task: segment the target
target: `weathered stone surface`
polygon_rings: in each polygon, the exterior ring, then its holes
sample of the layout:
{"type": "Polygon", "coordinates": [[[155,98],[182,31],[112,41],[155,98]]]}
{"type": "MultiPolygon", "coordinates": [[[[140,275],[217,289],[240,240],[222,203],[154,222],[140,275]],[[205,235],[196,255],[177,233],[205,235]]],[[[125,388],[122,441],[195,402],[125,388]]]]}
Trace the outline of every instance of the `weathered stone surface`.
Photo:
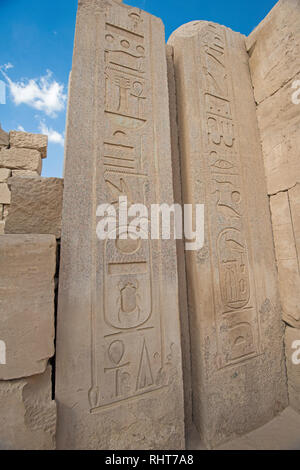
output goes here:
{"type": "Polygon", "coordinates": [[[63,195],[63,180],[58,178],[17,177],[13,177],[9,179],[12,197],[9,212],[6,223],[5,230],[7,234],[20,233],[53,234],[59,239],[61,235],[61,223],[63,195]]]}
{"type": "Polygon", "coordinates": [[[297,252],[297,256],[299,260],[300,256],[300,183],[299,183],[289,190],[288,193],[292,221],[294,238],[295,240],[295,244],[297,252]]]}
{"type": "Polygon", "coordinates": [[[54,354],[54,277],[56,266],[56,242],[55,237],[48,235],[2,235],[0,241],[0,339],[6,343],[6,365],[0,365],[0,380],[9,380],[41,373],[45,371],[48,359],[54,354]]]}
{"type": "MultiPolygon", "coordinates": [[[[272,95],[289,82],[300,72],[300,0],[280,0],[266,17],[250,35],[246,40],[247,47],[250,57],[250,66],[254,90],[255,100],[259,103],[272,95]]],[[[291,82],[288,87],[291,88],[291,82]]]]}
{"type": "Polygon", "coordinates": [[[171,36],[170,43],[174,49],[174,55],[184,203],[205,203],[205,245],[200,251],[186,253],[191,331],[193,403],[193,418],[206,446],[213,446],[232,437],[246,433],[271,419],[288,404],[283,351],[283,330],[280,318],[280,307],[269,210],[256,116],[256,111],[244,40],[241,35],[221,26],[205,22],[192,22],[180,28],[171,36]]]}
{"type": "Polygon", "coordinates": [[[11,193],[7,184],[5,183],[0,183],[0,204],[10,204],[11,200],[11,193]]]}
{"type": "Polygon", "coordinates": [[[280,191],[290,189],[300,180],[300,163],[299,158],[300,136],[299,132],[300,124],[300,105],[296,105],[293,101],[293,96],[300,88],[296,82],[300,83],[300,0],[280,0],[267,17],[254,31],[247,40],[247,44],[250,56],[250,68],[256,101],[259,103],[257,113],[262,145],[268,191],[271,196],[280,191]],[[297,88],[292,88],[295,81],[297,88]]]}
{"type": "MultiPolygon", "coordinates": [[[[184,240],[181,239],[176,241],[177,249],[177,258],[179,289],[179,299],[181,330],[181,342],[183,362],[183,378],[184,390],[185,420],[186,436],[189,434],[192,423],[192,397],[191,374],[190,330],[187,303],[187,295],[186,272],[184,244],[184,240]]],[[[181,170],[180,163],[177,118],[176,89],[173,58],[173,50],[172,46],[166,45],[169,94],[170,120],[171,126],[172,169],[174,194],[174,202],[178,204],[182,205],[181,170]]]]}
{"type": "Polygon", "coordinates": [[[16,131],[10,131],[9,137],[10,139],[10,147],[33,149],[38,150],[41,154],[41,158],[46,158],[47,154],[48,136],[40,134],[33,134],[24,132],[16,131]]]}
{"type": "Polygon", "coordinates": [[[56,404],[51,398],[51,367],[49,366],[44,374],[18,380],[8,381],[0,381],[0,450],[51,450],[55,449],[56,411],[56,404]]]}
{"type": "MultiPolygon", "coordinates": [[[[292,92],[291,83],[288,83],[274,95],[267,99],[258,106],[257,113],[262,145],[268,194],[273,195],[280,191],[286,190],[291,188],[298,182],[300,182],[300,163],[299,159],[300,137],[299,129],[300,127],[300,105],[295,105],[292,101],[292,92]]],[[[297,77],[300,81],[300,72],[297,77]]]]}
{"type": "Polygon", "coordinates": [[[9,143],[9,134],[4,131],[1,126],[1,123],[0,126],[0,151],[3,148],[8,147],[9,143]]]}
{"type": "Polygon", "coordinates": [[[3,218],[6,219],[8,214],[8,212],[10,205],[3,205],[3,218]]]}
{"type": "Polygon", "coordinates": [[[20,170],[12,170],[12,177],[18,176],[25,177],[40,177],[39,173],[34,171],[20,170]]]}
{"type": "Polygon", "coordinates": [[[58,403],[58,447],[72,449],[180,449],[184,447],[183,395],[176,255],[175,241],[130,241],[126,244],[113,240],[106,242],[96,239],[96,207],[103,202],[114,203],[119,195],[126,195],[129,201],[149,205],[155,202],[173,203],[166,57],[163,26],[160,20],[135,8],[114,2],[80,0],[79,6],[69,100],[65,171],[65,181],[57,340],[56,398],[58,403]]]}
{"type": "Polygon", "coordinates": [[[4,182],[8,181],[7,180],[11,175],[11,170],[3,168],[0,168],[0,183],[4,182]]]}
{"type": "Polygon", "coordinates": [[[2,149],[0,155],[0,168],[19,169],[32,171],[36,171],[40,174],[41,173],[42,165],[40,152],[36,150],[19,148],[11,148],[9,149],[2,149]]]}
{"type": "Polygon", "coordinates": [[[300,413],[300,329],[291,328],[287,326],[285,334],[286,361],[287,366],[288,384],[290,406],[294,409],[300,413]]]}
{"type": "Polygon", "coordinates": [[[0,222],[0,235],[4,235],[5,223],[4,219],[3,221],[2,219],[0,222]]]}
{"type": "Polygon", "coordinates": [[[300,449],[300,436],[299,432],[300,426],[300,415],[293,409],[289,406],[278,415],[274,419],[263,426],[253,431],[242,437],[233,440],[217,448],[216,450],[233,451],[231,450],[262,451],[288,451],[286,450],[294,451],[300,449]]]}
{"type": "MultiPolygon", "coordinates": [[[[279,286],[282,308],[282,314],[284,321],[295,327],[300,327],[300,288],[299,257],[297,251],[295,233],[293,225],[289,192],[281,192],[270,198],[270,203],[275,247],[278,271],[279,286]]],[[[296,193],[292,193],[293,205],[293,209],[296,209],[296,205],[300,200],[295,198],[296,193]]],[[[299,225],[299,213],[294,217],[299,225]]],[[[299,232],[297,232],[297,242],[299,246],[299,232]]]]}

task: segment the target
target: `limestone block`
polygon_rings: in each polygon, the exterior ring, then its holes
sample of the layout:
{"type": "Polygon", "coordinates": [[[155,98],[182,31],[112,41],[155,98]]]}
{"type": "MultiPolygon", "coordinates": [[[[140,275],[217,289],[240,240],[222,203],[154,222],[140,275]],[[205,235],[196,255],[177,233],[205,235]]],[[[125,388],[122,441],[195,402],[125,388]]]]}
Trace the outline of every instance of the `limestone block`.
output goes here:
{"type": "Polygon", "coordinates": [[[56,416],[56,404],[51,398],[51,367],[49,366],[44,374],[18,380],[8,381],[0,381],[0,450],[55,450],[56,416]]]}
{"type": "Polygon", "coordinates": [[[249,36],[246,41],[250,57],[250,67],[254,89],[255,98],[258,104],[276,92],[300,72],[300,0],[280,0],[266,17],[249,36]]]}
{"type": "Polygon", "coordinates": [[[0,183],[0,204],[10,204],[11,200],[11,193],[7,184],[5,183],[0,183]]]}
{"type": "Polygon", "coordinates": [[[286,358],[288,381],[288,385],[290,406],[294,409],[300,413],[300,329],[286,327],[285,338],[286,358]]]}
{"type": "Polygon", "coordinates": [[[10,177],[12,172],[11,171],[11,170],[4,168],[0,168],[0,183],[5,182],[6,182],[9,177],[10,177]]]}
{"type": "Polygon", "coordinates": [[[187,24],[180,28],[171,36],[169,43],[173,45],[177,100],[179,137],[183,186],[183,203],[205,205],[205,241],[203,249],[186,253],[192,361],[193,418],[206,446],[211,447],[256,428],[270,420],[287,405],[287,390],[284,364],[283,335],[270,216],[256,115],[256,109],[243,36],[219,25],[201,21],[187,24]]]}
{"type": "Polygon", "coordinates": [[[3,205],[3,219],[6,219],[7,217],[10,205],[3,205]]]}
{"type": "Polygon", "coordinates": [[[3,218],[4,205],[2,204],[0,204],[0,220],[4,219],[3,218]]]}
{"type": "Polygon", "coordinates": [[[0,151],[3,148],[8,147],[9,143],[9,134],[4,131],[1,127],[1,123],[0,126],[0,151]]]}
{"type": "Polygon", "coordinates": [[[5,228],[7,234],[16,233],[54,234],[59,239],[61,235],[62,202],[63,200],[63,180],[58,178],[16,177],[9,178],[9,183],[12,195],[11,204],[5,228]]]}
{"type": "MultiPolygon", "coordinates": [[[[284,321],[295,327],[300,327],[300,283],[299,262],[292,216],[289,192],[282,192],[274,196],[270,197],[270,202],[275,248],[278,271],[279,286],[282,308],[282,316],[284,321]]],[[[296,206],[295,193],[293,193],[294,209],[296,206]]],[[[297,214],[297,219],[300,217],[297,214]]]]}
{"type": "MultiPolygon", "coordinates": [[[[300,105],[293,104],[292,95],[294,91],[291,87],[290,81],[274,95],[267,99],[258,106],[257,113],[258,120],[261,137],[265,170],[267,181],[268,194],[272,195],[278,192],[292,188],[298,182],[300,182],[300,163],[299,159],[300,137],[299,129],[300,127],[300,105]]],[[[300,73],[293,79],[300,80],[300,73]]]]}
{"type": "Polygon", "coordinates": [[[300,136],[299,132],[300,122],[299,106],[294,103],[292,99],[297,89],[293,88],[293,84],[300,80],[300,0],[280,0],[265,19],[251,34],[247,40],[247,46],[250,57],[249,63],[256,100],[258,104],[257,114],[261,138],[267,183],[268,194],[273,195],[280,191],[287,190],[293,187],[300,179],[300,169],[299,156],[300,136]]]}
{"type": "Polygon", "coordinates": [[[4,235],[5,231],[4,233],[5,229],[5,222],[6,221],[2,220],[0,222],[0,235],[4,235]]]}
{"type": "Polygon", "coordinates": [[[130,240],[125,243],[113,240],[106,242],[97,238],[96,229],[99,220],[96,216],[97,206],[104,202],[114,203],[118,195],[127,194],[129,202],[144,203],[149,209],[152,202],[173,204],[169,108],[164,29],[161,20],[138,9],[114,2],[80,0],[79,4],[69,98],[66,149],[64,201],[57,338],[56,397],[58,404],[58,428],[57,441],[59,449],[184,449],[184,413],[176,248],[175,240],[130,240]]]}
{"type": "Polygon", "coordinates": [[[25,177],[31,177],[29,178],[36,177],[40,177],[39,173],[34,171],[20,170],[12,170],[12,177],[18,176],[25,177]]]}
{"type": "Polygon", "coordinates": [[[6,348],[6,365],[0,365],[0,380],[9,380],[41,373],[45,371],[48,360],[54,353],[54,276],[56,268],[56,239],[51,235],[2,235],[0,239],[0,327],[0,340],[5,342],[6,348]]]}
{"type": "Polygon", "coordinates": [[[41,158],[46,158],[47,154],[48,136],[40,134],[33,134],[24,132],[16,131],[10,131],[9,135],[10,141],[10,147],[33,149],[38,150],[41,154],[41,158]]]}
{"type": "Polygon", "coordinates": [[[42,164],[40,152],[36,150],[19,148],[11,148],[9,149],[2,149],[0,155],[0,168],[18,169],[22,170],[37,171],[40,175],[42,167],[42,164]]]}

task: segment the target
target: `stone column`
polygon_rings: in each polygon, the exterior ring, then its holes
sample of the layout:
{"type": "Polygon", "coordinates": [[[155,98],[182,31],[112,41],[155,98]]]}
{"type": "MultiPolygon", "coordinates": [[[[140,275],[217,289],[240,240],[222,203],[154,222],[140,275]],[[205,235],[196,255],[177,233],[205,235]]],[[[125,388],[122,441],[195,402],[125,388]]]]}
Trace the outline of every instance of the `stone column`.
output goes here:
{"type": "Polygon", "coordinates": [[[180,28],[171,36],[170,43],[173,47],[176,84],[184,203],[205,203],[205,246],[197,252],[190,252],[186,254],[191,331],[193,414],[196,425],[206,445],[212,447],[232,437],[243,434],[267,422],[287,405],[286,380],[283,357],[283,329],[281,324],[271,226],[252,86],[249,73],[248,59],[243,36],[219,25],[206,22],[192,22],[180,28]]]}
{"type": "Polygon", "coordinates": [[[96,211],[99,204],[107,202],[116,206],[119,196],[127,196],[128,204],[143,203],[149,208],[152,203],[173,203],[170,131],[164,28],[160,20],[142,11],[112,0],[79,0],[73,64],[70,85],[66,150],[64,198],[57,340],[57,358],[56,397],[58,405],[58,449],[179,449],[184,447],[183,395],[176,256],[175,241],[149,240],[98,240],[96,211]]]}

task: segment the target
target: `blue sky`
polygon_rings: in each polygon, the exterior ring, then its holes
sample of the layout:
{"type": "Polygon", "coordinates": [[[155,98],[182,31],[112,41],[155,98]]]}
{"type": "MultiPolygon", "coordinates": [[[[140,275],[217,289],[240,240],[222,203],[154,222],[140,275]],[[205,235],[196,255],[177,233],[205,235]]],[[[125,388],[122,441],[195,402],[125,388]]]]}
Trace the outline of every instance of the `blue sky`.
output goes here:
{"type": "MultiPolygon", "coordinates": [[[[6,83],[6,104],[0,104],[0,122],[5,131],[16,129],[37,133],[45,133],[49,135],[48,157],[43,163],[43,176],[62,176],[63,166],[63,152],[68,76],[71,68],[74,32],[77,6],[77,0],[0,0],[0,56],[1,80],[6,83]]],[[[166,38],[181,25],[187,22],[201,19],[215,21],[242,33],[248,35],[267,14],[275,4],[277,0],[253,0],[249,2],[241,0],[132,0],[125,3],[141,8],[163,19],[166,29],[166,38]]]]}

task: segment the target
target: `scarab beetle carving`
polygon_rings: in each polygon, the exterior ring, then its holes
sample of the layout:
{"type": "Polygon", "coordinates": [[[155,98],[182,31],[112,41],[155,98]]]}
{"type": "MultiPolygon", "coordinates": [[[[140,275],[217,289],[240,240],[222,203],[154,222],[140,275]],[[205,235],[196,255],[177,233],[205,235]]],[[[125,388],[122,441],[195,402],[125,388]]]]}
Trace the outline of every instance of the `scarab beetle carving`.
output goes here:
{"type": "Polygon", "coordinates": [[[118,315],[119,321],[122,321],[122,316],[131,316],[135,315],[138,321],[140,314],[140,308],[139,303],[140,297],[138,293],[138,281],[129,281],[125,283],[123,282],[119,283],[120,294],[118,299],[119,309],[118,315]]]}

